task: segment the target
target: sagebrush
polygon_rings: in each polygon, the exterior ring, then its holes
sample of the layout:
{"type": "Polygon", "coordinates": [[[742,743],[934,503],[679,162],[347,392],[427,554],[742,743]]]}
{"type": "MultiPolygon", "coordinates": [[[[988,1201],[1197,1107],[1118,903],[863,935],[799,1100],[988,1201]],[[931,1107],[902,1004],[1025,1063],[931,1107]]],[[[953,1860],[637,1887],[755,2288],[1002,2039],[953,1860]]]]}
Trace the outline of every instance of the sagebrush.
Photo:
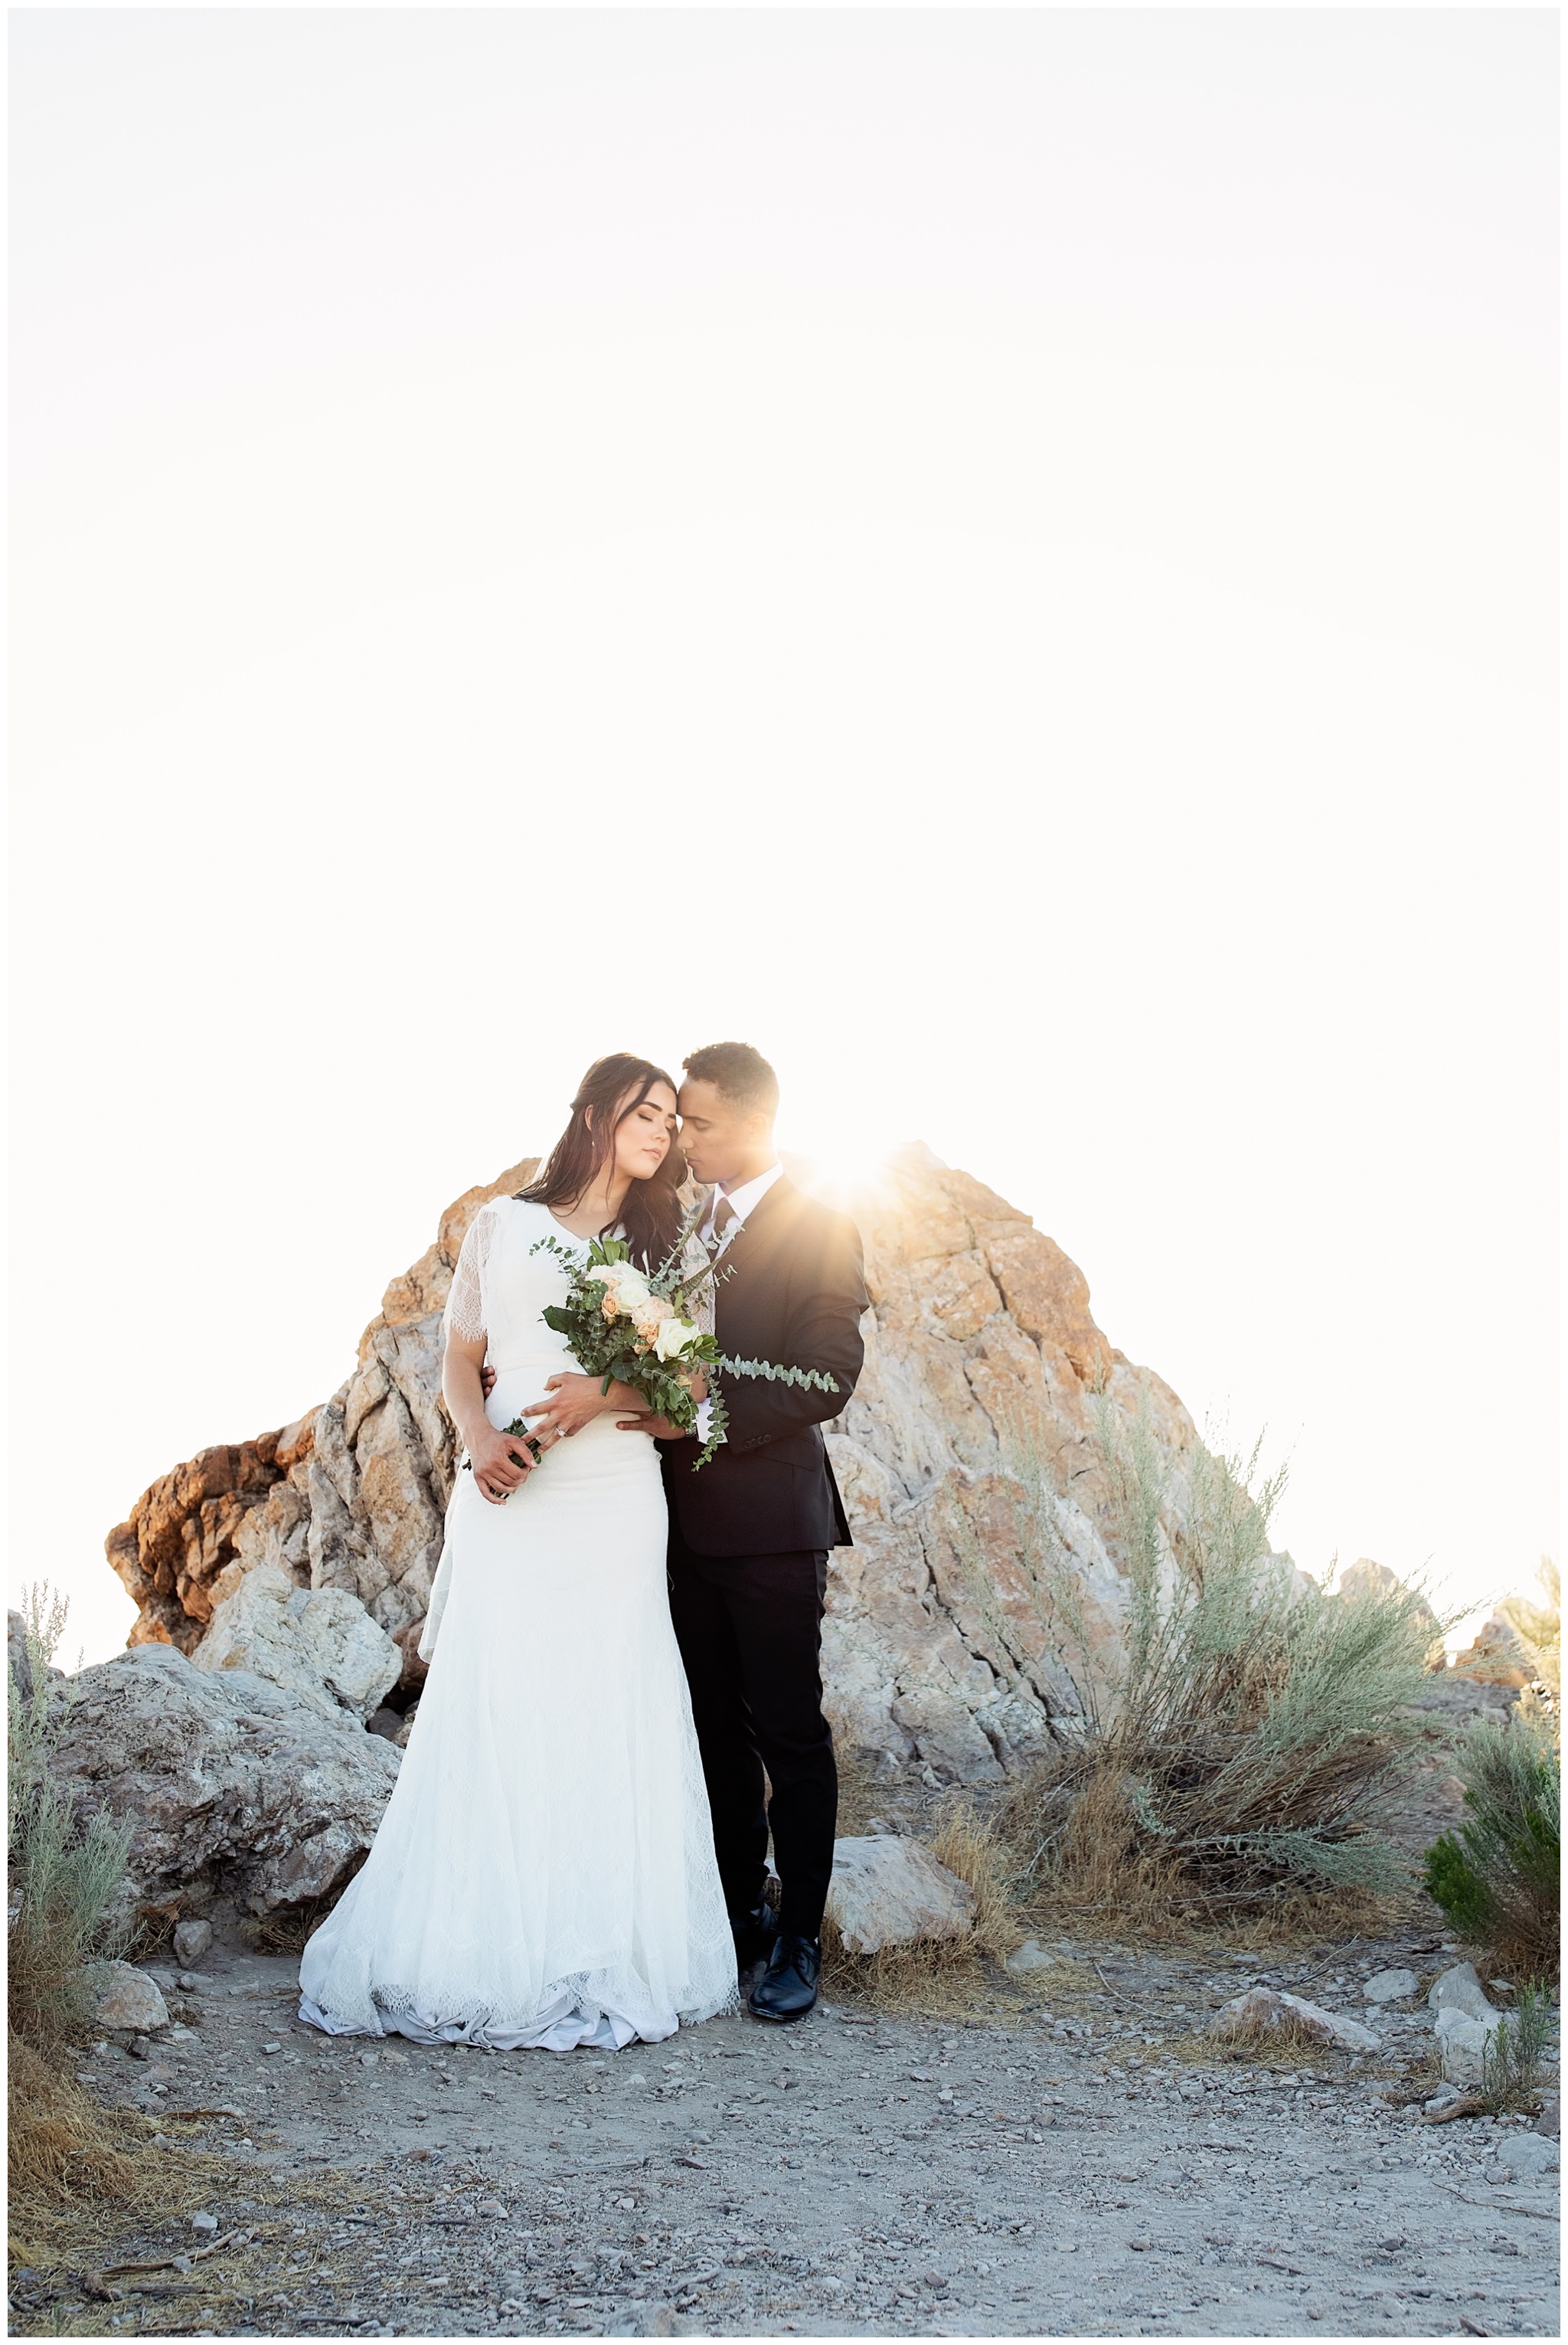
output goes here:
{"type": "Polygon", "coordinates": [[[25,2200],[86,2188],[120,2192],[131,2188],[134,2171],[113,2131],[67,2071],[68,2052],[91,2016],[83,1967],[92,1957],[118,1952],[124,1936],[110,1917],[125,1871],[130,1832],[101,1811],[84,1822],[49,1773],[48,1751],[70,1703],[69,1681],[51,1677],[50,1662],[66,1618],[65,1602],[42,1587],[24,1592],[22,1644],[8,1668],[8,1912],[9,2167],[13,2193],[25,2200]]]}
{"type": "Polygon", "coordinates": [[[1536,2106],[1552,2061],[1557,2025],[1551,1996],[1540,1981],[1522,1981],[1516,1989],[1514,2008],[1504,2015],[1482,2052],[1482,2101],[1492,2112],[1526,2109],[1536,2106]]]}
{"type": "Polygon", "coordinates": [[[1183,1462],[1188,1488],[1179,1508],[1148,1419],[1124,1424],[1102,1397],[1095,1428],[1125,1601],[1119,1644],[1091,1639],[1077,1599],[1077,1575],[1058,1532],[1055,1489],[1038,1457],[1024,1450],[1009,1457],[1029,1566],[1074,1694],[1051,1721],[1056,1744],[996,1818],[1019,1847],[1025,1883],[1131,1917],[1184,1907],[1213,1918],[1240,1919],[1304,1895],[1395,1890],[1409,1880],[1402,1858],[1378,1829],[1379,1816],[1406,1777],[1429,1731],[1408,1706],[1420,1687],[1432,1637],[1432,1612],[1420,1589],[1320,1588],[1270,1548],[1269,1522],[1285,1486],[1284,1470],[1260,1477],[1257,1460],[1195,1448],[1183,1462]]]}
{"type": "Polygon", "coordinates": [[[1498,1963],[1529,1975],[1556,1974],[1560,1961],[1560,1758],[1550,1715],[1520,1706],[1506,1723],[1477,1722],[1462,1739],[1454,1759],[1467,1812],[1458,1833],[1443,1833],[1424,1860],[1425,1886],[1457,1934],[1469,1944],[1486,1948],[1498,1963]]]}

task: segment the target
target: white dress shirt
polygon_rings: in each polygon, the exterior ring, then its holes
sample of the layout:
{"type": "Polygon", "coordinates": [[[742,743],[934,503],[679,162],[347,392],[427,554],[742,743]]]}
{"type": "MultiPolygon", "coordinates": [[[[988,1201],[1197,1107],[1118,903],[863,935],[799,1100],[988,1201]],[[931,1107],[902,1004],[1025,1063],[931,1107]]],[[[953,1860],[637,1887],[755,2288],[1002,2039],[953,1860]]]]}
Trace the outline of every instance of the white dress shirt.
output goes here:
{"type": "Polygon", "coordinates": [[[761,1174],[731,1191],[719,1183],[713,1193],[700,1233],[704,1244],[711,1243],[713,1216],[722,1197],[727,1198],[733,1216],[727,1223],[718,1252],[722,1254],[738,1227],[742,1226],[761,1198],[782,1175],[782,1165],[775,1162],[761,1174]]]}
{"type": "MultiPolygon", "coordinates": [[[[751,1212],[783,1172],[782,1165],[776,1162],[761,1174],[732,1190],[726,1190],[723,1183],[714,1187],[699,1234],[705,1246],[712,1244],[713,1216],[722,1197],[726,1197],[733,1216],[727,1222],[714,1260],[720,1259],[751,1212]]],[[[698,1405],[695,1430],[698,1438],[705,1441],[708,1436],[713,1402],[706,1399],[698,1405]]]]}

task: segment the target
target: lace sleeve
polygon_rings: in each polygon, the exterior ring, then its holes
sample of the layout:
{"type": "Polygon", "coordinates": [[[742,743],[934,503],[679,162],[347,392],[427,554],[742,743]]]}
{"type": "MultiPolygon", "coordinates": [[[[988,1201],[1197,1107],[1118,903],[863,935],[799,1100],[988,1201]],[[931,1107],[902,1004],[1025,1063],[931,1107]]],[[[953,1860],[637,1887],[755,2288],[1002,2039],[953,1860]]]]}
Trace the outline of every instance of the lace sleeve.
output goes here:
{"type": "Polygon", "coordinates": [[[443,1336],[470,1341],[481,1340],[487,1334],[486,1274],[496,1226],[496,1214],[488,1203],[475,1215],[462,1241],[443,1320],[443,1336]]]}

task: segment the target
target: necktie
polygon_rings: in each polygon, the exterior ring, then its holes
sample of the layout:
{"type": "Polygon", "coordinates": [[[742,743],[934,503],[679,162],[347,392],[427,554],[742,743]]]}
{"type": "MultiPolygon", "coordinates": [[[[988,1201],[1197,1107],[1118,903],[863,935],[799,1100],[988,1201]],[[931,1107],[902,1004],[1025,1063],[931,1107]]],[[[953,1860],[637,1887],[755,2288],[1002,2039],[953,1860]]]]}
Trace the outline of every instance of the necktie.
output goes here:
{"type": "Polygon", "coordinates": [[[736,1218],[735,1209],[727,1197],[721,1197],[713,1214],[708,1246],[710,1260],[716,1259],[730,1223],[736,1218]]]}

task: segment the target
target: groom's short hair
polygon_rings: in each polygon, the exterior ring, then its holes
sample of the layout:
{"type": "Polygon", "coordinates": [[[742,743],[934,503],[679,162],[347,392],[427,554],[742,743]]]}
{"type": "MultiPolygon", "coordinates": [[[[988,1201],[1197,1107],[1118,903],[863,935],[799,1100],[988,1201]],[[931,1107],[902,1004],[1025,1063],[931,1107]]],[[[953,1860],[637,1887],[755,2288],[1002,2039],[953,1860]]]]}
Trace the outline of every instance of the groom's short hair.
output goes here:
{"type": "Polygon", "coordinates": [[[779,1099],[779,1085],[773,1067],[753,1046],[743,1042],[726,1041],[701,1048],[683,1060],[683,1071],[694,1080],[711,1082],[722,1095],[743,1108],[764,1111],[770,1118],[775,1114],[779,1099]]]}

